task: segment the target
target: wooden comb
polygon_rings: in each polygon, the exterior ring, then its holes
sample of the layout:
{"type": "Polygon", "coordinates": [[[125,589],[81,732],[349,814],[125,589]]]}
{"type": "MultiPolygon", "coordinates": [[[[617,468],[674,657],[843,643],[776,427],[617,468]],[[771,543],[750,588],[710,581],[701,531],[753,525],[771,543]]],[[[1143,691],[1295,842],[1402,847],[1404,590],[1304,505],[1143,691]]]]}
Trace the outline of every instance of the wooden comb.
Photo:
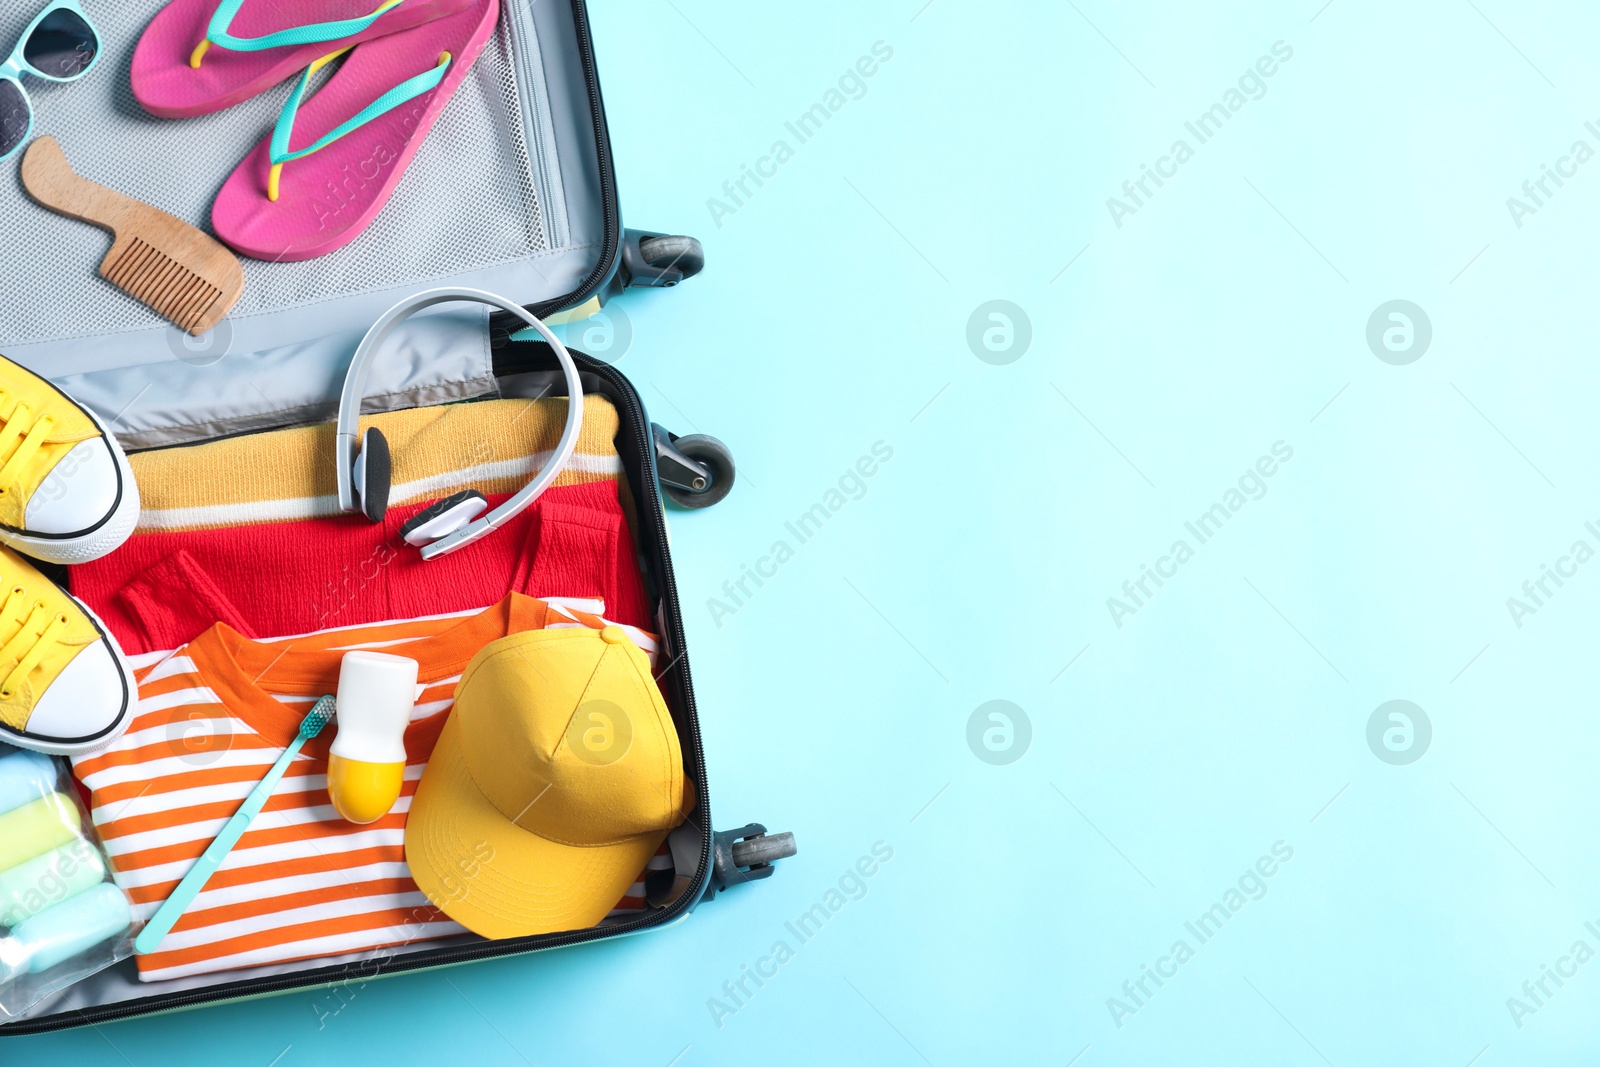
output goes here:
{"type": "Polygon", "coordinates": [[[99,268],[99,274],[190,334],[199,337],[223,318],[243,293],[244,279],[239,259],[225,247],[196,228],[171,215],[76,175],[54,137],[45,135],[32,142],[21,165],[22,182],[32,198],[46,208],[111,231],[115,239],[99,268]]]}

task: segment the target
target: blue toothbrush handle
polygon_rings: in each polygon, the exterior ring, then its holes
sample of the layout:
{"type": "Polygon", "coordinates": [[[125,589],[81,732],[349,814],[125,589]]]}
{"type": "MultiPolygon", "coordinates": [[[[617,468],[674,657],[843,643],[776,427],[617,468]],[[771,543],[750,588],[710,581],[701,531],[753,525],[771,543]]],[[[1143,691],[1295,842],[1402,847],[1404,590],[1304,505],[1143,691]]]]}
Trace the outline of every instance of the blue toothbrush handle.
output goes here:
{"type": "Polygon", "coordinates": [[[305,741],[297,735],[168,897],[134,940],[136,953],[149,954],[157,948],[262,809],[305,741]]]}

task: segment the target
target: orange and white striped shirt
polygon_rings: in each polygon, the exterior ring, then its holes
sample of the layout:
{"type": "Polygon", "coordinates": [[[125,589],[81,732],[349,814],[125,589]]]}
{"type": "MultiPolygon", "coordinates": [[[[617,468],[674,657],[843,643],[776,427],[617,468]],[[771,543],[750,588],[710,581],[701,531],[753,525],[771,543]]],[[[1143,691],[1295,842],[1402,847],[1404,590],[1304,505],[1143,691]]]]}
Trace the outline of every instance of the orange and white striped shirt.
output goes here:
{"type": "MultiPolygon", "coordinates": [[[[257,642],[219,623],[186,646],[135,666],[140,698],[128,731],[108,748],[74,760],[75,773],[90,792],[93,821],[104,842],[118,883],[130,894],[138,921],[154,913],[291,740],[316,698],[335,692],[344,651],[379,649],[418,660],[420,693],[405,738],[407,762],[401,798],[389,814],[367,826],[344,822],[331,807],[326,782],[327,755],[337,724],[306,744],[261,812],[155,953],[137,957],[141,980],[150,981],[357,952],[467,932],[427,902],[411,878],[404,858],[404,828],[412,796],[451,707],[460,675],[477,650],[505,635],[539,628],[609,625],[597,600],[536,599],[514,594],[481,612],[351,627],[257,642]]],[[[653,659],[657,648],[652,634],[623,627],[653,659]]],[[[636,885],[618,908],[643,907],[643,886],[636,885]]]]}

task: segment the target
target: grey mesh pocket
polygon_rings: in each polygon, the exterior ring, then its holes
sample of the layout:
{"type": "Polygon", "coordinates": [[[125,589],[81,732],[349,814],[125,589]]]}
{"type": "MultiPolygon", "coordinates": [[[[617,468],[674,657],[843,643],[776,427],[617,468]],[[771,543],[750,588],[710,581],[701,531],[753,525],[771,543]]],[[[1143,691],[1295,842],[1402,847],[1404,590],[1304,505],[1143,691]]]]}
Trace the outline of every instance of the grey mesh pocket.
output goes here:
{"type": "MultiPolygon", "coordinates": [[[[245,260],[246,289],[233,317],[264,315],[356,294],[427,282],[536,257],[550,251],[538,168],[555,164],[528,144],[528,112],[512,47],[537,47],[537,42],[516,42],[504,15],[500,28],[416,156],[389,204],[367,232],[339,252],[305,263],[277,264],[245,260]]],[[[97,71],[74,85],[30,85],[37,112],[36,133],[54,133],[78,172],[207,229],[215,192],[248,151],[269,132],[289,89],[288,83],[226,112],[191,120],[159,120],[146,115],[133,98],[127,77],[131,53],[144,27],[166,0],[83,0],[103,37],[105,52],[97,71]]],[[[13,176],[0,184],[0,242],[13,253],[0,271],[6,294],[0,305],[0,348],[130,332],[163,325],[154,313],[95,276],[110,241],[101,232],[33,205],[13,176]]],[[[0,16],[0,40],[13,42],[38,5],[6,2],[0,16]]]]}

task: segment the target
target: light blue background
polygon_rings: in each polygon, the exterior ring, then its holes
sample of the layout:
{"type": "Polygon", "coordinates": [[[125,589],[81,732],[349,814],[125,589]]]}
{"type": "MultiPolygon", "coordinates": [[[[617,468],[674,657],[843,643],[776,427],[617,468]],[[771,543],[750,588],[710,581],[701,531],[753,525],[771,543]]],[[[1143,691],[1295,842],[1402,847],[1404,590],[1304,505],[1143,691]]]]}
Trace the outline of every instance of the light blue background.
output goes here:
{"type": "Polygon", "coordinates": [[[725,439],[740,459],[739,488],[714,511],[674,515],[675,550],[719,826],[755,820],[796,832],[802,851],[773,877],[652,936],[370,984],[345,1003],[314,992],[6,1044],[6,1062],[281,1063],[969,1064],[1578,1064],[1600,1052],[1600,961],[1587,964],[1518,1028],[1505,1003],[1600,922],[1593,637],[1600,564],[1589,564],[1518,628],[1505,603],[1597,521],[1593,241],[1600,218],[1600,160],[1587,165],[1518,228],[1505,202],[1600,120],[1599,15],[1577,2],[1018,3],[748,4],[670,0],[594,5],[595,32],[628,222],[703,238],[710,266],[680,290],[629,296],[632,347],[615,354],[661,423],[725,439]],[[1294,457],[1120,629],[1105,604],[1280,440],[1294,457]],[[894,57],[736,213],[714,220],[708,203],[879,40],[894,57]],[[880,440],[894,457],[720,627],[707,605],[880,440]],[[1410,766],[1380,762],[1365,740],[1368,716],[1389,699],[1413,700],[1432,721],[1432,745],[1410,766]],[[1409,366],[1381,362],[1365,342],[1368,316],[1390,299],[1413,300],[1432,321],[1432,346],[1409,366]],[[980,762],[965,740],[969,715],[995,698],[1015,702],[1032,721],[1031,747],[1009,766],[980,762]],[[969,315],[992,298],[1015,302],[1031,321],[1032,345],[1008,366],[980,361],[965,340],[969,315]],[[895,855],[806,945],[784,930],[879,840],[895,855]],[[1183,130],[1279,40],[1294,53],[1207,145],[1183,130]],[[1294,855],[1205,946],[1184,930],[1280,840],[1294,855]],[[1182,136],[1196,154],[1119,229],[1105,202],[1182,136]],[[1197,954],[1118,1027],[1106,1002],[1183,937],[1197,954]],[[796,956],[719,1027],[707,1003],[784,938],[796,956]]]}

